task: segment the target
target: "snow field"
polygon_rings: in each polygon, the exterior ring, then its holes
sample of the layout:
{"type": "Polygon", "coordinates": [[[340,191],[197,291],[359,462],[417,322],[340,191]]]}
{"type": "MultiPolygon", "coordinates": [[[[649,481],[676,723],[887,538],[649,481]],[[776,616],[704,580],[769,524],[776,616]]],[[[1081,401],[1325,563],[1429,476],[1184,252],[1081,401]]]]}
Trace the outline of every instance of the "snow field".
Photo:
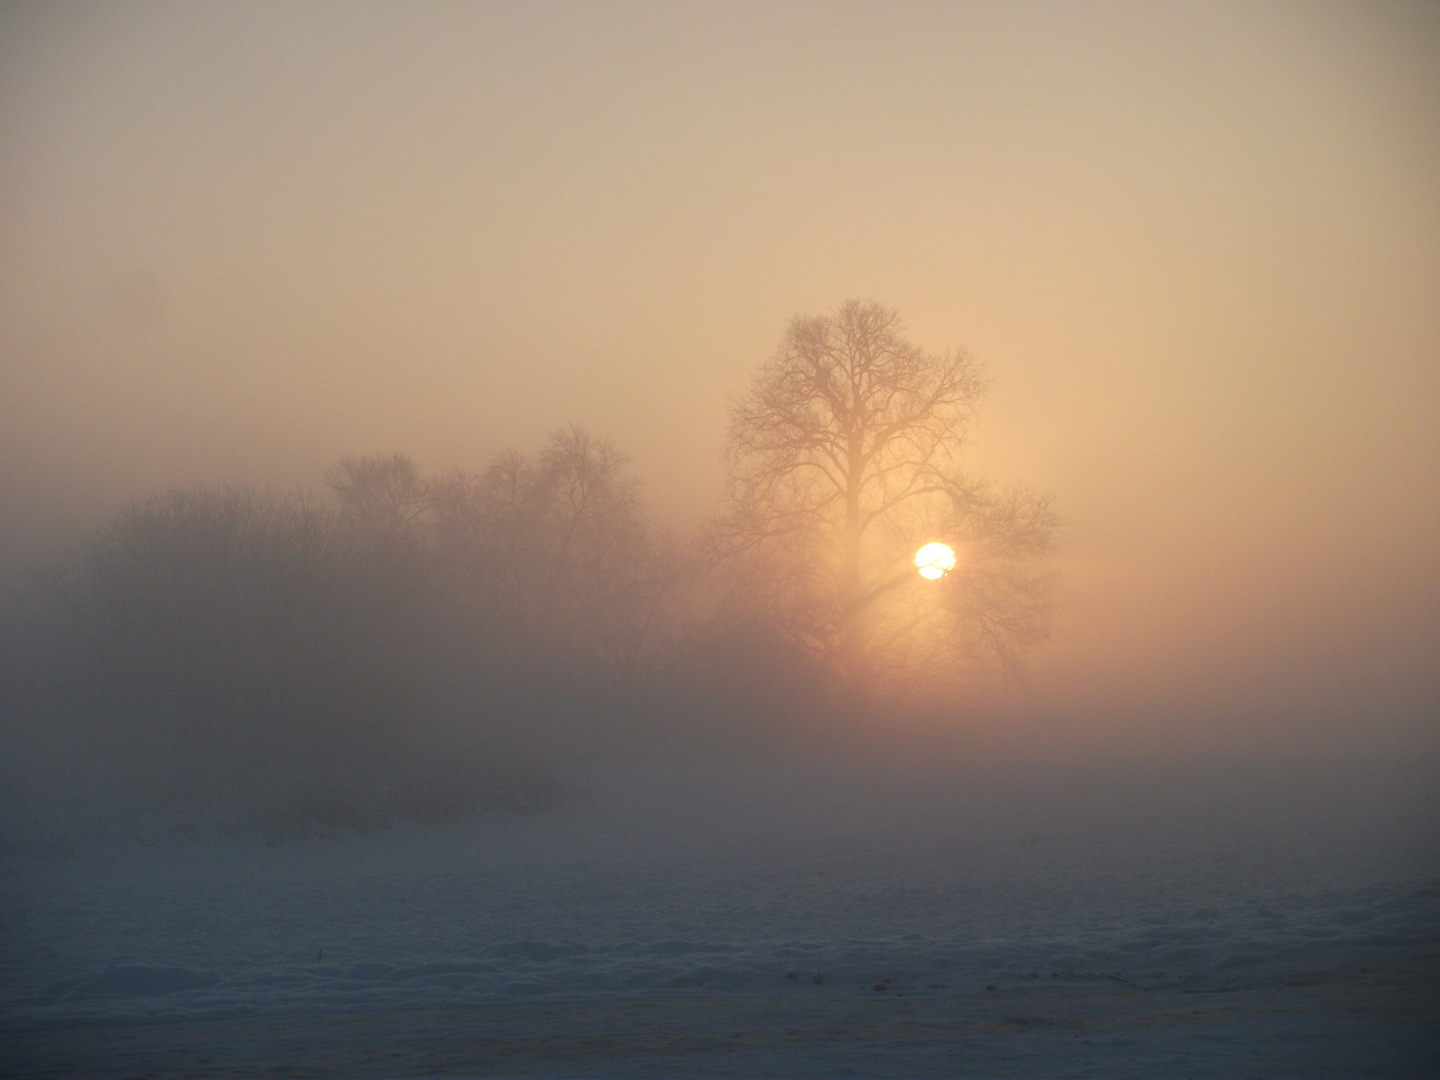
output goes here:
{"type": "Polygon", "coordinates": [[[1011,793],[998,811],[986,795],[840,785],[827,796],[776,797],[763,777],[688,775],[666,778],[598,777],[593,798],[548,815],[265,847],[179,832],[174,843],[108,842],[63,858],[9,858],[4,878],[1,1064],[6,1075],[237,1073],[283,1069],[365,1074],[819,1075],[856,1067],[861,1073],[926,1075],[1277,1075],[1424,1074],[1435,1058],[1440,976],[1440,872],[1429,802],[1404,786],[1365,802],[1303,802],[1292,788],[1258,807],[1217,796],[1208,806],[1066,794],[1049,804],[1011,793]]]}

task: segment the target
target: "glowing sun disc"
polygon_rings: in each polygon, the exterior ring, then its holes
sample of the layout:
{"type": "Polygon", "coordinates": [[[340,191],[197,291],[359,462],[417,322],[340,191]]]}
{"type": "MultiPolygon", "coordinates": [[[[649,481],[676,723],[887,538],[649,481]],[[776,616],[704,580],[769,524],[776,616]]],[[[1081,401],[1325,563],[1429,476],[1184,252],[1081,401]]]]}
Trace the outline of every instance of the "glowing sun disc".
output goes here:
{"type": "Polygon", "coordinates": [[[935,580],[943,576],[955,566],[956,558],[952,549],[946,545],[938,542],[932,542],[921,547],[915,556],[915,564],[920,574],[927,579],[935,580]]]}

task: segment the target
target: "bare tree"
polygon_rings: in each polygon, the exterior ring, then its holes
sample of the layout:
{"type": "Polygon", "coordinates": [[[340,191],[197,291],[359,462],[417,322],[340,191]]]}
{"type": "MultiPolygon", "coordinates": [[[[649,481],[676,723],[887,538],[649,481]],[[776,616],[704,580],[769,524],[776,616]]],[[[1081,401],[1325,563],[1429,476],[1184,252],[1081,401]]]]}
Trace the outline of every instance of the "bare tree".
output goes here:
{"type": "Polygon", "coordinates": [[[777,350],[733,408],[725,461],[729,470],[726,509],[707,532],[712,553],[728,571],[731,600],[781,626],[794,641],[833,664],[855,690],[867,690],[880,675],[956,669],[960,661],[986,653],[1013,660],[1020,647],[1044,635],[1046,577],[1038,565],[1052,545],[1055,520],[1046,501],[1018,490],[999,495],[962,471],[960,460],[987,385],[977,364],[963,348],[935,354],[907,340],[897,312],[875,302],[848,301],[832,315],[794,318],[777,350]],[[940,583],[922,581],[910,561],[921,543],[939,539],[956,548],[962,563],[940,583]]]}
{"type": "Polygon", "coordinates": [[[424,528],[435,500],[433,488],[410,457],[399,452],[361,456],[347,455],[326,473],[326,479],[339,504],[338,523],[352,559],[351,590],[370,599],[373,617],[367,622],[368,634],[380,634],[383,628],[397,626],[396,616],[420,603],[431,569],[425,550],[426,537],[424,528]]]}
{"type": "Polygon", "coordinates": [[[347,455],[327,473],[327,481],[339,500],[343,517],[351,523],[376,532],[392,532],[403,528],[425,512],[430,502],[429,484],[422,479],[414,461],[404,454],[396,453],[359,457],[347,455]]]}
{"type": "Polygon", "coordinates": [[[660,615],[673,573],[668,546],[646,526],[625,457],[608,442],[573,426],[554,431],[545,449],[535,458],[512,452],[499,455],[479,477],[456,472],[434,486],[435,533],[458,590],[471,595],[471,606],[484,614],[497,635],[496,650],[533,652],[544,638],[544,652],[559,651],[570,664],[615,670],[631,667],[655,641],[660,615]]]}

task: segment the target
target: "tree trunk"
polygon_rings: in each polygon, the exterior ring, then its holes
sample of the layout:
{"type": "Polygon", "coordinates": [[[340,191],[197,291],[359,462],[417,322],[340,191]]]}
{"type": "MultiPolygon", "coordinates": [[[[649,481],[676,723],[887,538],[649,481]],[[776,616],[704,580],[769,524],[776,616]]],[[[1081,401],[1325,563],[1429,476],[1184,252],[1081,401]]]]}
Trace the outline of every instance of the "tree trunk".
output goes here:
{"type": "Polygon", "coordinates": [[[858,702],[869,689],[870,679],[867,633],[868,611],[864,599],[862,576],[862,532],[860,508],[860,490],[863,470],[858,447],[852,446],[850,456],[850,474],[845,494],[845,513],[844,530],[841,540],[841,563],[839,581],[840,624],[839,629],[839,662],[848,693],[858,702]]]}

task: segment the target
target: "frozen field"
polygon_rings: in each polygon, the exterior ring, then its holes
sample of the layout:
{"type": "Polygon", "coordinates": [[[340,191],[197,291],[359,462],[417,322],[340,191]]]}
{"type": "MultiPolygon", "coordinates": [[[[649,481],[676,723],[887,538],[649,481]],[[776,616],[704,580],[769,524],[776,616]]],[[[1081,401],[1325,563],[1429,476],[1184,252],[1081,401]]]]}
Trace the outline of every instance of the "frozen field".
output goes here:
{"type": "Polygon", "coordinates": [[[0,1074],[8,1076],[854,1075],[1071,1076],[1440,1076],[1440,863],[1433,769],[1141,770],[1104,777],[859,775],[839,768],[806,776],[775,765],[765,770],[595,774],[590,797],[549,815],[266,847],[189,832],[89,842],[67,856],[13,856],[3,860],[0,1074]]]}

